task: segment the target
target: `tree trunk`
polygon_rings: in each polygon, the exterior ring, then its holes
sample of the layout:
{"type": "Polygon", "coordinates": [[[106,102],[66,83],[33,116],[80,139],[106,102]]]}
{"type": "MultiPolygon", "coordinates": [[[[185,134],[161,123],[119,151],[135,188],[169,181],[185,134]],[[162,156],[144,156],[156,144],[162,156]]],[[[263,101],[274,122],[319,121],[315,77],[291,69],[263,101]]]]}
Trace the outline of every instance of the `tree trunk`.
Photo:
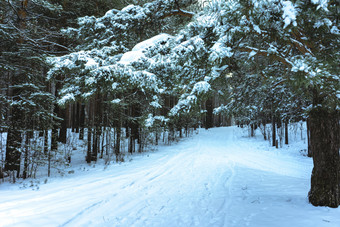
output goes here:
{"type": "Polygon", "coordinates": [[[87,116],[86,115],[87,133],[87,152],[86,159],[87,163],[91,163],[92,151],[93,133],[93,113],[93,106],[92,101],[91,99],[88,103],[87,116]]]}
{"type": "Polygon", "coordinates": [[[44,131],[43,135],[44,141],[44,147],[43,151],[45,155],[47,155],[49,147],[48,140],[48,130],[44,130],[43,133],[44,131]]]}
{"type": "Polygon", "coordinates": [[[87,129],[87,150],[86,161],[87,163],[91,163],[92,146],[92,137],[91,128],[90,125],[87,129]]]}
{"type": "MultiPolygon", "coordinates": [[[[25,118],[23,112],[17,104],[11,106],[9,113],[9,127],[7,133],[7,137],[5,167],[5,171],[17,171],[17,177],[19,177],[20,169],[21,154],[20,151],[22,139],[21,135],[21,131],[25,126],[25,122],[23,122],[25,118]]],[[[17,88],[13,88],[8,91],[8,95],[13,97],[13,100],[18,101],[21,93],[21,89],[17,88]]],[[[12,85],[16,85],[21,83],[21,79],[23,75],[17,74],[15,72],[12,76],[12,85]]]]}
{"type": "Polygon", "coordinates": [[[128,144],[128,152],[131,154],[135,152],[135,141],[134,136],[131,135],[131,132],[129,137],[128,144]]]}
{"type": "Polygon", "coordinates": [[[209,98],[206,102],[206,112],[207,110],[206,116],[205,127],[206,129],[214,127],[213,126],[213,102],[212,98],[209,98]]]}
{"type": "Polygon", "coordinates": [[[22,177],[24,179],[26,179],[28,176],[27,172],[28,173],[29,160],[28,162],[29,158],[29,150],[28,145],[29,147],[29,143],[30,142],[26,141],[24,143],[24,165],[22,177]]]}
{"type": "Polygon", "coordinates": [[[67,140],[67,125],[68,117],[68,108],[59,108],[59,117],[63,119],[61,123],[61,127],[59,133],[58,142],[60,142],[64,144],[66,144],[67,140]]]}
{"type": "Polygon", "coordinates": [[[99,141],[98,139],[100,131],[99,133],[98,128],[99,127],[95,127],[95,129],[93,131],[93,142],[92,146],[91,161],[95,161],[96,163],[97,159],[97,158],[99,150],[98,149],[99,145],[99,141]]]}
{"type": "Polygon", "coordinates": [[[275,125],[276,126],[275,118],[276,117],[272,116],[272,146],[276,146],[276,129],[275,125]]]}
{"type": "Polygon", "coordinates": [[[80,104],[81,103],[77,102],[73,104],[72,111],[72,131],[78,133],[79,133],[79,119],[80,113],[79,115],[80,109],[80,104]]]}
{"type": "Polygon", "coordinates": [[[264,129],[263,133],[264,139],[265,140],[267,140],[266,129],[266,124],[263,120],[263,124],[262,122],[264,129]]]}
{"type": "Polygon", "coordinates": [[[288,145],[288,121],[289,120],[285,121],[285,144],[288,145]]]}
{"type": "Polygon", "coordinates": [[[100,141],[102,133],[102,96],[97,94],[93,104],[93,113],[92,111],[94,124],[93,141],[93,146],[92,157],[92,161],[97,161],[98,153],[101,153],[100,148],[101,150],[100,141]]]}
{"type": "Polygon", "coordinates": [[[75,132],[75,122],[76,116],[75,118],[76,112],[76,104],[71,104],[69,105],[70,115],[70,124],[71,132],[75,132]]]}
{"type": "Polygon", "coordinates": [[[314,166],[311,178],[311,188],[309,194],[309,202],[315,206],[327,206],[335,208],[340,205],[340,160],[339,156],[340,140],[339,117],[339,112],[334,110],[332,111],[322,108],[318,108],[311,111],[310,116],[310,132],[311,146],[313,153],[313,160],[314,166]]]}
{"type": "Polygon", "coordinates": [[[121,134],[121,126],[119,123],[118,125],[115,129],[116,136],[115,143],[115,148],[116,162],[119,162],[120,160],[119,161],[120,157],[120,150],[121,134]]]}
{"type": "Polygon", "coordinates": [[[79,139],[82,140],[84,139],[84,134],[85,118],[85,104],[81,104],[80,106],[79,115],[79,139]]]}
{"type": "Polygon", "coordinates": [[[307,135],[308,151],[308,157],[312,157],[313,155],[311,145],[310,130],[310,123],[311,125],[310,120],[311,119],[307,118],[307,123],[306,121],[307,127],[307,135]]]}
{"type": "Polygon", "coordinates": [[[48,153],[48,177],[50,177],[51,169],[51,150],[49,150],[48,153]]]}
{"type": "Polygon", "coordinates": [[[51,144],[51,150],[53,151],[57,151],[58,149],[58,131],[57,126],[54,126],[52,129],[51,144]]]}
{"type": "Polygon", "coordinates": [[[20,172],[20,160],[21,154],[19,148],[20,150],[21,142],[21,135],[20,131],[12,127],[9,127],[7,135],[6,153],[5,166],[5,171],[16,171],[20,172]]]}

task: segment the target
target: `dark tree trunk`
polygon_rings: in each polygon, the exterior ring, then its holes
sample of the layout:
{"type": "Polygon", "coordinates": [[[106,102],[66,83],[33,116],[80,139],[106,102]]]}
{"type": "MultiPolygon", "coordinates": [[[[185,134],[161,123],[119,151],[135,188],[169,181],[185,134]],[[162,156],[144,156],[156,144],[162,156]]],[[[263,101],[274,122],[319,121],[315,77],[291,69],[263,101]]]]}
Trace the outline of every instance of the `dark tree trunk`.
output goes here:
{"type": "Polygon", "coordinates": [[[128,144],[129,142],[128,147],[128,152],[132,154],[133,153],[135,152],[135,140],[133,136],[131,135],[130,134],[129,139],[128,144]]]}
{"type": "Polygon", "coordinates": [[[264,129],[263,133],[264,139],[265,140],[267,140],[266,129],[266,124],[263,120],[263,124],[262,122],[264,129]]]}
{"type": "Polygon", "coordinates": [[[120,156],[120,150],[121,134],[121,127],[118,123],[118,125],[115,129],[116,136],[115,141],[115,149],[114,147],[116,158],[116,162],[117,162],[121,161],[119,160],[120,156]]]}
{"type": "Polygon", "coordinates": [[[254,132],[254,124],[251,124],[251,137],[254,137],[255,133],[254,132]]]}
{"type": "Polygon", "coordinates": [[[102,96],[100,95],[96,95],[96,100],[95,98],[94,103],[93,107],[94,107],[93,113],[94,125],[95,129],[93,137],[94,137],[93,145],[92,158],[93,161],[97,161],[98,153],[101,153],[100,138],[101,140],[102,132],[102,96]]]}
{"type": "Polygon", "coordinates": [[[206,116],[205,127],[206,129],[214,127],[213,126],[213,102],[212,98],[209,98],[206,102],[206,112],[207,110],[206,116]]]}
{"type": "Polygon", "coordinates": [[[51,144],[51,150],[53,151],[57,151],[58,149],[58,130],[56,126],[55,125],[52,129],[51,144]]]}
{"type": "MultiPolygon", "coordinates": [[[[21,155],[20,151],[22,139],[21,134],[21,130],[26,126],[24,121],[25,117],[23,112],[18,105],[12,105],[10,110],[9,117],[9,127],[7,133],[7,137],[5,167],[5,171],[17,171],[17,177],[19,177],[20,169],[20,165],[21,155]]],[[[13,96],[13,100],[17,101],[22,91],[18,88],[14,88],[9,91],[9,96],[13,96]]],[[[23,75],[17,74],[12,74],[12,85],[20,84],[22,79],[23,75]]],[[[14,172],[13,175],[14,177],[14,172]]]]}
{"type": "Polygon", "coordinates": [[[140,115],[140,109],[138,105],[140,104],[136,103],[130,107],[130,117],[132,118],[129,122],[130,133],[129,134],[130,138],[129,139],[129,145],[128,152],[131,153],[135,152],[136,148],[135,149],[136,143],[136,139],[139,144],[140,144],[140,139],[139,128],[140,126],[137,120],[137,119],[140,115]]]}
{"type": "Polygon", "coordinates": [[[306,121],[307,127],[307,135],[308,151],[308,157],[312,157],[313,155],[311,145],[310,130],[310,123],[311,125],[310,120],[311,119],[307,118],[307,123],[306,121]]]}
{"type": "Polygon", "coordinates": [[[276,117],[272,116],[272,146],[276,146],[276,123],[275,118],[276,117]]]}
{"type": "Polygon", "coordinates": [[[49,147],[48,140],[48,130],[44,130],[44,135],[43,133],[44,141],[44,154],[47,155],[49,147]]]}
{"type": "Polygon", "coordinates": [[[29,158],[29,150],[30,140],[33,136],[33,129],[32,131],[26,132],[26,138],[24,142],[24,163],[23,176],[22,174],[23,179],[27,179],[25,178],[29,177],[28,174],[29,158]]]}
{"type": "Polygon", "coordinates": [[[85,104],[81,104],[80,106],[79,115],[79,139],[82,140],[84,139],[84,134],[85,118],[85,104]]]}
{"type": "Polygon", "coordinates": [[[99,150],[98,151],[99,145],[99,141],[98,139],[99,135],[98,128],[95,128],[95,130],[93,130],[93,140],[91,157],[91,161],[97,161],[97,158],[99,150]]]}
{"type": "MultiPolygon", "coordinates": [[[[58,149],[58,130],[59,124],[58,126],[57,122],[54,122],[54,123],[52,127],[51,134],[51,151],[57,151],[58,149]]],[[[58,93],[59,83],[52,83],[51,89],[53,94],[57,97],[58,93]]],[[[59,116],[60,112],[60,107],[56,104],[54,104],[54,108],[53,111],[56,116],[59,116]]],[[[50,153],[49,151],[48,153],[50,153]]]]}
{"type": "Polygon", "coordinates": [[[92,151],[93,145],[92,147],[93,141],[93,107],[92,100],[90,100],[88,104],[87,119],[87,152],[86,159],[87,163],[91,163],[92,151]]]}
{"type": "Polygon", "coordinates": [[[158,136],[159,138],[158,129],[156,129],[155,134],[155,145],[158,145],[158,141],[159,139],[158,136]]]}
{"type": "Polygon", "coordinates": [[[68,108],[59,108],[59,117],[63,119],[61,123],[61,127],[59,133],[58,142],[60,142],[66,144],[67,140],[67,125],[68,119],[68,108]]]}
{"type": "Polygon", "coordinates": [[[331,111],[320,107],[311,111],[310,116],[310,132],[311,146],[313,153],[313,160],[314,166],[311,178],[311,188],[309,194],[309,202],[315,206],[326,206],[335,208],[340,205],[340,160],[339,155],[340,141],[339,118],[339,111],[331,111]]]}
{"type": "Polygon", "coordinates": [[[70,117],[69,121],[70,123],[71,130],[72,132],[76,132],[78,131],[79,133],[79,128],[77,127],[80,127],[76,124],[78,124],[78,118],[79,114],[77,112],[78,107],[77,109],[77,107],[78,103],[74,103],[69,105],[70,117]]]}
{"type": "Polygon", "coordinates": [[[142,133],[140,131],[138,141],[139,146],[138,147],[138,152],[141,153],[143,152],[144,146],[144,141],[142,137],[142,133]]]}
{"type": "Polygon", "coordinates": [[[86,161],[87,163],[91,163],[92,146],[92,131],[91,127],[88,127],[87,130],[87,150],[86,161]]]}
{"type": "Polygon", "coordinates": [[[71,104],[69,105],[70,115],[70,127],[72,132],[75,132],[75,122],[76,116],[75,118],[76,112],[76,104],[71,104]]]}
{"type": "Polygon", "coordinates": [[[76,107],[75,122],[76,133],[79,133],[80,129],[80,117],[81,107],[81,103],[79,102],[77,102],[76,107]]]}
{"type": "Polygon", "coordinates": [[[289,141],[288,138],[288,121],[289,120],[285,121],[285,143],[287,146],[289,141]]]}
{"type": "Polygon", "coordinates": [[[28,162],[29,158],[29,150],[27,140],[26,143],[24,146],[24,167],[23,171],[22,178],[25,179],[28,177],[28,170],[29,160],[28,162]]]}
{"type": "Polygon", "coordinates": [[[20,158],[21,154],[19,148],[20,150],[21,142],[21,135],[20,131],[12,127],[9,127],[7,134],[6,156],[5,163],[5,171],[16,171],[20,172],[20,158]]]}
{"type": "MultiPolygon", "coordinates": [[[[107,132],[108,134],[107,129],[108,128],[104,127],[103,126],[102,137],[100,144],[101,149],[100,156],[101,160],[103,157],[105,147],[105,143],[104,142],[105,138],[107,138],[107,132]]],[[[107,144],[107,139],[106,142],[107,144]]]]}

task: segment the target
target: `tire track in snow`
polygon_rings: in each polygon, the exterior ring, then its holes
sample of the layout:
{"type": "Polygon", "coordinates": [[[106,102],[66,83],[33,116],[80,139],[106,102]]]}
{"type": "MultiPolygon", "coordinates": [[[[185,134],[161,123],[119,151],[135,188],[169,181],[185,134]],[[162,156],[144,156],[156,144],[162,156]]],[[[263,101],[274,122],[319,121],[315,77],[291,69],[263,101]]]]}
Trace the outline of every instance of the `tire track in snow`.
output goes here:
{"type": "Polygon", "coordinates": [[[229,218],[228,211],[232,208],[230,208],[233,201],[233,196],[231,191],[232,189],[232,185],[235,175],[235,165],[234,161],[230,161],[230,165],[229,168],[231,172],[231,174],[230,176],[224,184],[224,188],[228,193],[226,194],[228,194],[227,198],[224,198],[224,203],[222,207],[223,208],[220,208],[219,212],[223,213],[223,211],[227,213],[226,214],[224,217],[223,224],[223,226],[226,226],[226,224],[229,218]]]}
{"type": "Polygon", "coordinates": [[[63,227],[67,225],[71,224],[71,222],[83,215],[83,214],[88,212],[92,209],[93,209],[97,206],[103,203],[103,201],[98,201],[100,202],[97,202],[93,204],[92,205],[87,207],[78,213],[70,219],[61,225],[59,226],[62,227],[63,227]]]}

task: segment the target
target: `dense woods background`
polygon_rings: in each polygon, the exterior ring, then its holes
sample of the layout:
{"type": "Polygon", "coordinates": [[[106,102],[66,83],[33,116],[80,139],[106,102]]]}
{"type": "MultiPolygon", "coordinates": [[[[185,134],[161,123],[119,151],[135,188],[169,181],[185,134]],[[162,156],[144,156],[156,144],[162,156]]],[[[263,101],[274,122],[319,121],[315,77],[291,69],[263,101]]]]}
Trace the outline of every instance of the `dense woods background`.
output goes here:
{"type": "Polygon", "coordinates": [[[103,0],[91,1],[27,0],[19,1],[1,0],[0,5],[0,116],[1,144],[0,177],[33,177],[38,165],[48,165],[48,176],[51,168],[61,158],[71,163],[70,152],[60,152],[60,146],[72,143],[70,135],[74,132],[87,143],[87,153],[83,160],[90,163],[100,158],[118,162],[123,161],[125,149],[128,153],[143,152],[149,144],[170,143],[178,137],[186,136],[199,127],[228,126],[233,122],[241,127],[249,127],[252,137],[256,128],[261,128],[264,139],[271,140],[272,145],[278,147],[289,143],[288,130],[290,122],[307,121],[308,155],[315,160],[309,197],[311,204],[337,207],[340,203],[340,169],[339,150],[340,144],[339,113],[340,81],[339,74],[340,56],[339,48],[340,38],[339,23],[340,7],[338,1],[299,0],[293,1],[265,0],[243,1],[199,1],[187,0],[145,1],[103,0]]]}

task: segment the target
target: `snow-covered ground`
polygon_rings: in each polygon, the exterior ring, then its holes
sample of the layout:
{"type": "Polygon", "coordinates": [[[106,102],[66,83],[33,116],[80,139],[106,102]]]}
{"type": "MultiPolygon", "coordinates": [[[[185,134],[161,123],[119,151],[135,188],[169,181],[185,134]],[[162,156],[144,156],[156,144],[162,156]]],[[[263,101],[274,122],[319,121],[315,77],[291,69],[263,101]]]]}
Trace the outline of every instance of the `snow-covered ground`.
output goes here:
{"type": "Polygon", "coordinates": [[[340,226],[340,208],[314,207],[308,203],[307,194],[310,187],[310,176],[312,168],[312,159],[305,157],[299,151],[307,146],[301,142],[279,149],[271,148],[259,135],[257,139],[245,137],[243,129],[232,127],[200,130],[200,133],[171,146],[160,146],[157,151],[134,156],[132,161],[106,166],[97,164],[96,168],[88,167],[74,167],[74,174],[51,178],[45,183],[42,177],[38,185],[36,180],[26,187],[18,184],[0,183],[0,226],[139,226],[169,226],[173,227],[186,226],[233,226],[237,227],[248,226],[290,226],[314,226],[340,226]]]}

